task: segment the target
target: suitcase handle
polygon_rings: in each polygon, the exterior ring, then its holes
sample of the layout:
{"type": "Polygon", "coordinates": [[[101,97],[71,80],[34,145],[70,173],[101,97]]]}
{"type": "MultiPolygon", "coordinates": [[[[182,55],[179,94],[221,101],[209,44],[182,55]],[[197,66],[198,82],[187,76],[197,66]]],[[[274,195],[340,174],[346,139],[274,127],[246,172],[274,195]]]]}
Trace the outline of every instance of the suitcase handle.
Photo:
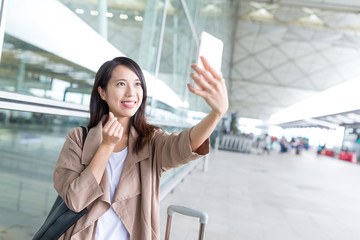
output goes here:
{"type": "Polygon", "coordinates": [[[189,208],[177,205],[170,205],[167,210],[167,214],[171,216],[173,216],[175,212],[178,213],[189,216],[194,217],[196,217],[200,219],[200,223],[206,224],[208,221],[208,214],[202,211],[189,208]]]}
{"type": "Polygon", "coordinates": [[[181,206],[175,205],[170,205],[167,210],[167,219],[165,236],[165,240],[169,240],[172,216],[173,216],[175,212],[185,215],[193,217],[196,217],[200,219],[199,240],[202,240],[204,237],[205,224],[208,222],[208,214],[202,211],[189,208],[181,206]]]}

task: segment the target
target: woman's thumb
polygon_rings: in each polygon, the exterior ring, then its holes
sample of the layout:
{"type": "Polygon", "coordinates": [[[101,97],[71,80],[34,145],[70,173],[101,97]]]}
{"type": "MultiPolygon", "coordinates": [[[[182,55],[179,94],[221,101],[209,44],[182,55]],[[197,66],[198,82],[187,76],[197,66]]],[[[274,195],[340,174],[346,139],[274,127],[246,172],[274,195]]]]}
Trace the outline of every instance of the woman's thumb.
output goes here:
{"type": "Polygon", "coordinates": [[[109,117],[111,118],[115,117],[114,116],[112,112],[109,112],[109,117]]]}

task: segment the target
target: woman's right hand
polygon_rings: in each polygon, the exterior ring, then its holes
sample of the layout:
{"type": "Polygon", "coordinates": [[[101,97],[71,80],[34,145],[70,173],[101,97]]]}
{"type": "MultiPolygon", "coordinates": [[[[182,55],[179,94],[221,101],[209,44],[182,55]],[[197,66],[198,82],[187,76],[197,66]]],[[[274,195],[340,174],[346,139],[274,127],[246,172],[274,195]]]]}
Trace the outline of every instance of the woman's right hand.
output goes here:
{"type": "Polygon", "coordinates": [[[114,116],[112,112],[109,112],[108,120],[104,126],[102,131],[102,135],[103,139],[97,151],[89,165],[89,169],[90,168],[98,184],[100,184],[103,175],[107,164],[110,157],[117,143],[122,139],[123,133],[123,127],[114,116]]]}
{"type": "Polygon", "coordinates": [[[108,120],[104,126],[103,129],[102,134],[103,138],[102,143],[108,145],[115,147],[115,146],[121,139],[123,135],[123,127],[118,121],[116,117],[115,118],[112,112],[109,112],[109,115],[108,120]]]}

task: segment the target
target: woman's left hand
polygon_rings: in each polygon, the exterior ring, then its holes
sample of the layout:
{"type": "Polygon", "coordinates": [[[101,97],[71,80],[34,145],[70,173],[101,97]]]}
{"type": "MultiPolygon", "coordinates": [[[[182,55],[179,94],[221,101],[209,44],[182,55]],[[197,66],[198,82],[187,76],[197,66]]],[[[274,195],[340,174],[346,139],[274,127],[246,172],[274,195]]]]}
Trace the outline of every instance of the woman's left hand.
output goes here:
{"type": "Polygon", "coordinates": [[[191,67],[195,70],[197,74],[191,72],[190,77],[194,80],[195,84],[201,89],[196,88],[190,84],[186,84],[191,92],[201,97],[203,97],[214,113],[218,114],[222,117],[228,109],[229,104],[228,101],[228,96],[225,81],[222,76],[222,73],[218,73],[213,69],[205,58],[201,57],[205,69],[200,68],[197,64],[192,64],[191,67]]]}

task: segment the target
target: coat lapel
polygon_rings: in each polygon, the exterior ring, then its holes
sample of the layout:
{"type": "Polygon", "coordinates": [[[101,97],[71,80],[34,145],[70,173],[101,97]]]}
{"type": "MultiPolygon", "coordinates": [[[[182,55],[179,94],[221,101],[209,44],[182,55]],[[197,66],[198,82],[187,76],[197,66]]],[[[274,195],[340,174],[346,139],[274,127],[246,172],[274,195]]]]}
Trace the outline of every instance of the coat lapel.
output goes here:
{"type": "MultiPolygon", "coordinates": [[[[125,209],[127,210],[120,209],[123,204],[122,202],[128,199],[138,195],[141,193],[141,184],[139,162],[149,158],[151,152],[147,144],[141,149],[139,153],[135,154],[132,151],[133,147],[138,136],[136,129],[130,126],[128,150],[129,149],[115,194],[112,205],[115,211],[120,217],[122,211],[136,211],[133,209],[125,209]]],[[[108,179],[107,171],[105,171],[100,183],[101,189],[105,192],[97,201],[96,211],[89,211],[85,217],[80,219],[76,225],[73,237],[75,240],[79,236],[81,236],[81,232],[89,226],[110,208],[111,203],[110,198],[109,180],[108,179]]],[[[102,139],[102,122],[101,122],[89,131],[84,145],[81,160],[82,164],[88,166],[101,143],[102,139]]],[[[130,234],[132,231],[132,225],[127,218],[121,218],[130,234]]]]}
{"type": "Polygon", "coordinates": [[[87,135],[83,149],[81,160],[83,165],[89,165],[91,161],[99,147],[102,141],[102,121],[100,121],[96,126],[90,129],[87,135]]]}
{"type": "MultiPolygon", "coordinates": [[[[102,141],[102,121],[100,121],[95,127],[90,129],[86,138],[83,149],[81,160],[83,165],[87,166],[89,165],[91,161],[99,147],[102,141]]],[[[100,186],[104,193],[100,198],[100,200],[104,201],[110,204],[111,203],[110,198],[110,192],[107,171],[104,171],[104,173],[100,183],[100,186]]]]}
{"type": "MultiPolygon", "coordinates": [[[[128,154],[126,159],[124,165],[120,178],[117,189],[116,189],[113,202],[120,201],[137,195],[141,193],[140,185],[140,172],[139,167],[137,163],[150,157],[149,148],[145,146],[135,155],[132,150],[138,135],[134,127],[130,127],[129,137],[128,154]]],[[[99,124],[93,128],[89,130],[84,146],[83,150],[82,159],[82,164],[89,165],[92,159],[101,143],[102,139],[102,122],[99,122],[99,124]]],[[[100,199],[109,203],[110,203],[109,192],[110,192],[108,178],[106,170],[100,184],[104,192],[100,199]]]]}
{"type": "Polygon", "coordinates": [[[114,198],[113,202],[124,200],[137,195],[141,193],[141,188],[140,171],[138,162],[143,160],[149,158],[150,153],[149,152],[149,148],[145,145],[138,154],[134,154],[132,150],[138,135],[135,128],[131,127],[129,134],[129,141],[128,154],[126,159],[124,165],[117,188],[115,192],[114,198]]]}
{"type": "MultiPolygon", "coordinates": [[[[74,229],[74,234],[71,239],[76,239],[80,236],[82,231],[92,224],[102,215],[109,209],[111,204],[110,195],[109,183],[108,178],[107,171],[105,171],[100,183],[100,186],[104,194],[99,197],[99,199],[95,200],[96,206],[93,210],[88,212],[84,217],[79,219],[74,229]]],[[[81,159],[81,163],[87,167],[90,163],[92,159],[99,147],[102,140],[102,120],[99,124],[89,130],[83,149],[81,159]]],[[[82,239],[81,237],[78,239],[82,239]]]]}

